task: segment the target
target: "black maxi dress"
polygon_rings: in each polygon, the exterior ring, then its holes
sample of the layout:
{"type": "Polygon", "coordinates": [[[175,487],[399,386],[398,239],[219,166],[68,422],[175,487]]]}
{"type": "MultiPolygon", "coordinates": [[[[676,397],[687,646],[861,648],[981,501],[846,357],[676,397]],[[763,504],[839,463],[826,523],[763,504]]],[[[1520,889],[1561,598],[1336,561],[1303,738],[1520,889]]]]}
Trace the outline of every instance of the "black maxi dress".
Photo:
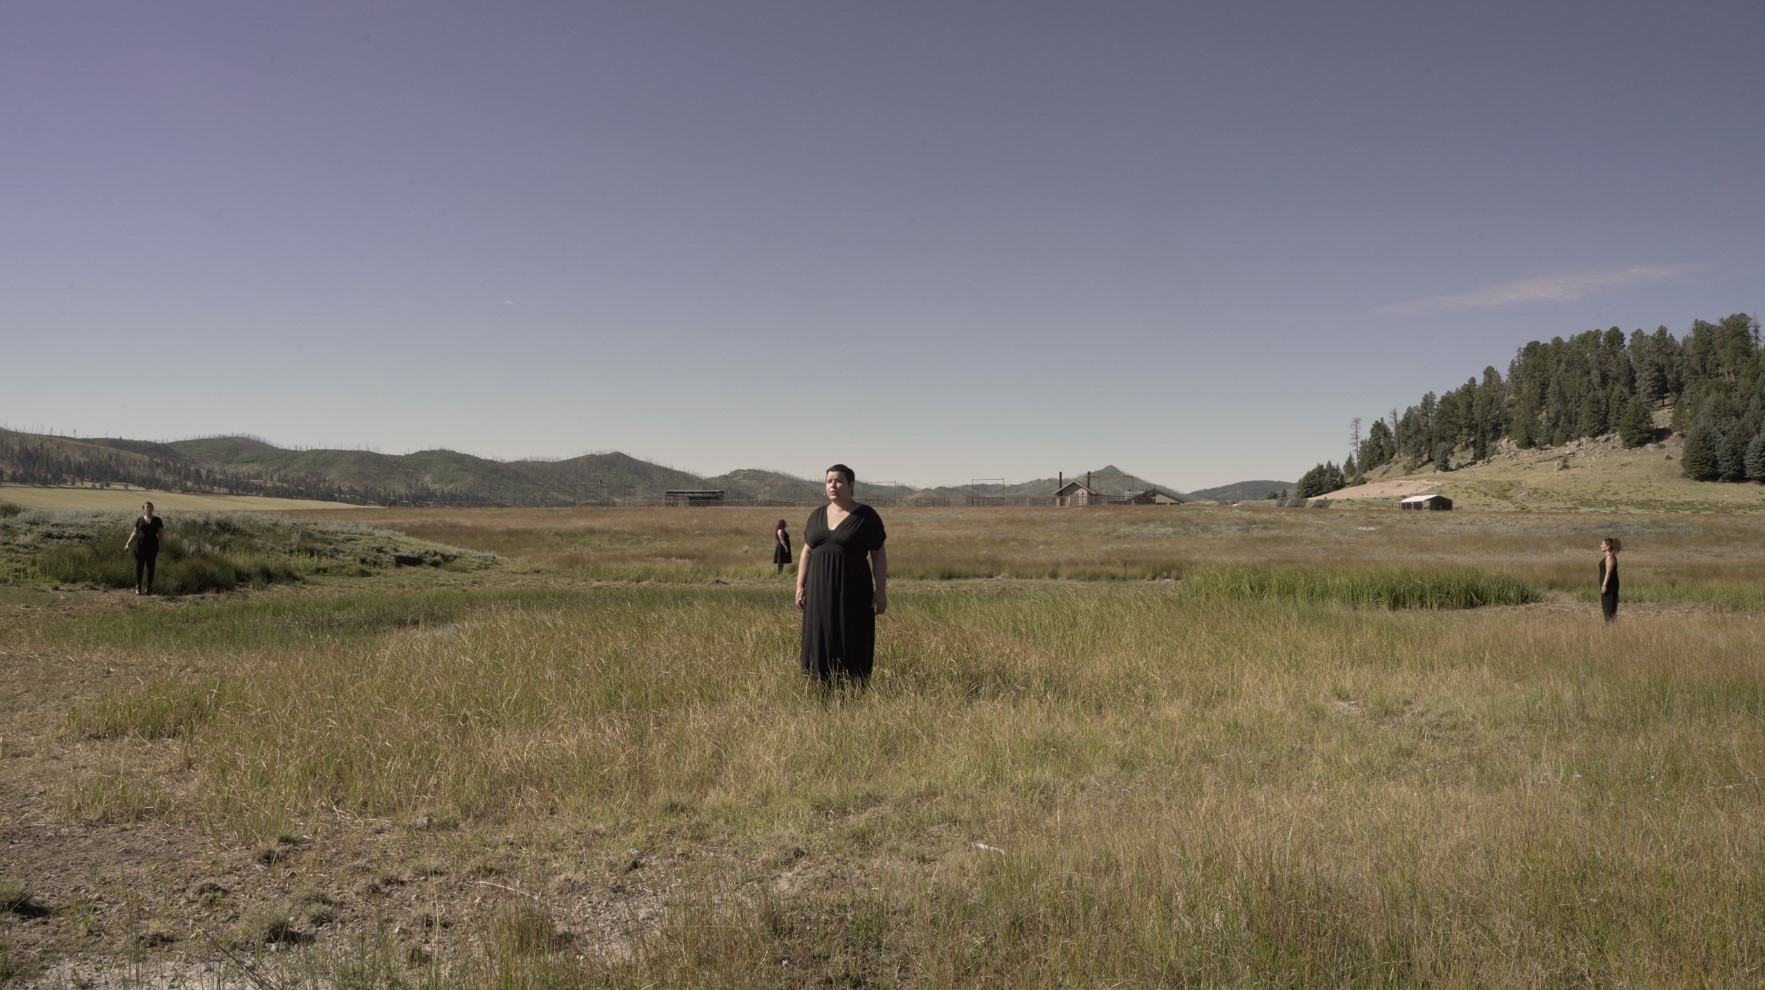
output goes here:
{"type": "Polygon", "coordinates": [[[141,593],[144,587],[149,594],[152,589],[159,546],[160,532],[164,525],[163,517],[154,516],[153,518],[139,517],[135,520],[133,552],[136,563],[136,592],[141,593]]]}
{"type": "Polygon", "coordinates": [[[1607,622],[1614,622],[1617,611],[1620,587],[1619,570],[1616,555],[1610,559],[1611,574],[1607,576],[1607,558],[1602,557],[1599,564],[1599,574],[1604,589],[1601,595],[1601,604],[1603,616],[1607,622]]]}
{"type": "Polygon", "coordinates": [[[811,512],[802,534],[810,555],[805,582],[801,663],[804,674],[824,681],[843,676],[861,684],[867,681],[873,669],[875,638],[874,585],[868,554],[882,548],[887,535],[879,513],[867,505],[855,504],[850,513],[835,529],[828,528],[826,505],[811,512]]]}

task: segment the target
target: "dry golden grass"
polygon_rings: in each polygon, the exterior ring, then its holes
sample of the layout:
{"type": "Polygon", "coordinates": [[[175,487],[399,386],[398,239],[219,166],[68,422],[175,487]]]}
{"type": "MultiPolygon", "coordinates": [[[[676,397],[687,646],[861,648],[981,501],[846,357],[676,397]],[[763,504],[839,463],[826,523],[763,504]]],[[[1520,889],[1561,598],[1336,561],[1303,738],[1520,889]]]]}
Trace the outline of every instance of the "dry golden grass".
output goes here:
{"type": "MultiPolygon", "coordinates": [[[[1765,604],[1749,596],[1765,517],[1136,507],[1092,510],[897,510],[886,514],[897,580],[869,693],[821,695],[797,680],[791,584],[768,564],[772,510],[362,511],[352,518],[512,559],[503,572],[398,574],[395,579],[125,610],[100,623],[74,608],[0,633],[8,655],[164,658],[69,703],[58,739],[75,771],[55,782],[50,812],[65,830],[166,823],[260,850],[290,879],[262,899],[274,907],[318,886],[333,921],[299,923],[314,944],[282,959],[288,977],[323,983],[340,972],[373,974],[370,985],[643,986],[1756,986],[1765,970],[1764,687],[1756,651],[1765,604]],[[1361,572],[1442,567],[1520,576],[1551,594],[1544,604],[1447,611],[1356,609],[1326,600],[1204,600],[1187,593],[1184,573],[1219,566],[1361,572]],[[1627,601],[1617,627],[1604,628],[1589,598],[1599,537],[1624,537],[1627,601]],[[401,902],[389,890],[421,888],[431,900],[401,902]]],[[[181,894],[143,912],[164,920],[184,908],[181,894]]]]}
{"type": "MultiPolygon", "coordinates": [[[[1261,502],[1235,506],[960,509],[894,509],[886,512],[892,573],[904,579],[1017,577],[1094,579],[1180,577],[1185,568],[1202,564],[1288,564],[1326,568],[1417,566],[1486,568],[1567,587],[1591,584],[1602,536],[1621,536],[1634,571],[1625,579],[1640,590],[1659,575],[1689,581],[1704,573],[1742,579],[1765,535],[1765,514],[1677,514],[1614,512],[1404,512],[1387,505],[1340,505],[1325,509],[1277,509],[1261,502]]],[[[323,517],[394,529],[418,538],[504,555],[537,573],[600,580],[692,580],[763,581],[771,573],[771,531],[780,509],[596,509],[498,510],[358,509],[323,517]]],[[[786,511],[792,533],[799,538],[802,520],[786,511]]]]}

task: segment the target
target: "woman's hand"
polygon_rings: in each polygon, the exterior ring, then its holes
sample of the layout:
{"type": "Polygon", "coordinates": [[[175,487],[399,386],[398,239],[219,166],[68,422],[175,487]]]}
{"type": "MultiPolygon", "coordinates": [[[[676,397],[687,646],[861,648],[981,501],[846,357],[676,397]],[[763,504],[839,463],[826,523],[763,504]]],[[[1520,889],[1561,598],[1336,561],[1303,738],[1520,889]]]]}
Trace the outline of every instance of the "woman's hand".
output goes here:
{"type": "Polygon", "coordinates": [[[873,603],[874,613],[879,616],[883,615],[887,611],[888,603],[887,593],[883,591],[877,591],[873,597],[873,603]]]}
{"type": "Polygon", "coordinates": [[[795,600],[796,606],[800,609],[805,608],[805,591],[803,587],[799,586],[796,590],[795,600]]]}

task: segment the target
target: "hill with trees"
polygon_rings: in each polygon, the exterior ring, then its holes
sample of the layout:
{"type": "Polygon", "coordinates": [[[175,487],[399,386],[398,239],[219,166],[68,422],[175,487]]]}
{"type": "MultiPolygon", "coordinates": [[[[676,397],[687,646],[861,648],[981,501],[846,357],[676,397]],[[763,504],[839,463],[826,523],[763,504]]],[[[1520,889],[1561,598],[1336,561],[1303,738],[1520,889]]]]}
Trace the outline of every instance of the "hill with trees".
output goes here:
{"type": "MultiPolygon", "coordinates": [[[[527,505],[602,503],[660,498],[669,489],[719,489],[733,500],[813,505],[824,498],[822,482],[768,470],[743,469],[708,478],[611,451],[558,460],[497,461],[449,450],[428,450],[395,456],[365,449],[289,449],[249,436],[223,436],[164,442],[106,438],[78,438],[0,430],[0,482],[31,485],[111,487],[308,499],[366,504],[527,505]]],[[[1011,485],[986,483],[921,489],[860,481],[863,497],[877,500],[1051,497],[1060,479],[1044,478],[1011,485]]],[[[1093,489],[1107,496],[1154,488],[1173,494],[1177,492],[1109,466],[1065,477],[1069,481],[1089,476],[1093,489]]]]}
{"type": "Polygon", "coordinates": [[[1251,480],[1213,488],[1196,490],[1190,493],[1191,497],[1201,500],[1213,500],[1225,502],[1264,500],[1271,498],[1278,498],[1291,493],[1296,483],[1289,481],[1261,480],[1251,480]]]}
{"type": "Polygon", "coordinates": [[[1662,326],[1651,334],[1638,329],[1627,335],[1618,327],[1524,344],[1510,363],[1505,378],[1493,365],[1445,394],[1426,393],[1416,404],[1374,419],[1363,435],[1360,418],[1353,422],[1353,454],[1342,464],[1323,462],[1303,475],[1294,494],[1304,497],[1321,495],[1358,482],[1368,472],[1390,465],[1403,474],[1430,465],[1439,472],[1486,460],[1503,440],[1522,450],[1562,446],[1573,441],[1615,434],[1625,448],[1637,448],[1661,438],[1654,412],[1669,409],[1671,431],[1685,435],[1684,476],[1700,481],[1765,482],[1765,352],[1761,352],[1759,320],[1747,314],[1734,314],[1715,324],[1697,319],[1682,339],[1662,326]]]}

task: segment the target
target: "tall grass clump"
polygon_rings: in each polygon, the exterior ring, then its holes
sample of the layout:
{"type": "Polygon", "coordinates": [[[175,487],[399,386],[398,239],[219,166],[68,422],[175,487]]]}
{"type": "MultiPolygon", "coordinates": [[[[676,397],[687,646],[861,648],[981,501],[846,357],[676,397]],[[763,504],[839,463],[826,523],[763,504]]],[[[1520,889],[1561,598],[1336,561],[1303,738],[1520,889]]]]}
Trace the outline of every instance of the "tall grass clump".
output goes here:
{"type": "MultiPolygon", "coordinates": [[[[193,546],[184,538],[165,539],[155,567],[154,590],[164,594],[196,594],[300,581],[302,574],[289,560],[261,554],[234,555],[193,546]]],[[[135,584],[135,562],[133,556],[124,553],[102,538],[49,549],[34,559],[34,568],[40,579],[59,584],[84,585],[105,588],[128,588],[135,584]]]]}
{"type": "Polygon", "coordinates": [[[1537,593],[1516,577],[1467,569],[1373,569],[1331,570],[1313,567],[1270,565],[1208,565],[1190,571],[1185,581],[1191,595],[1205,601],[1277,600],[1388,609],[1460,609],[1496,605],[1518,605],[1537,601],[1537,593]]]}
{"type": "MultiPolygon", "coordinates": [[[[314,573],[366,574],[375,569],[417,564],[471,568],[496,561],[494,555],[423,543],[398,533],[354,523],[295,519],[259,513],[191,513],[167,518],[154,578],[155,591],[172,594],[191,594],[297,582],[314,573]]],[[[56,512],[31,510],[0,528],[0,576],[37,582],[105,588],[125,588],[134,585],[134,557],[122,549],[132,520],[103,512],[56,512]]]]}

